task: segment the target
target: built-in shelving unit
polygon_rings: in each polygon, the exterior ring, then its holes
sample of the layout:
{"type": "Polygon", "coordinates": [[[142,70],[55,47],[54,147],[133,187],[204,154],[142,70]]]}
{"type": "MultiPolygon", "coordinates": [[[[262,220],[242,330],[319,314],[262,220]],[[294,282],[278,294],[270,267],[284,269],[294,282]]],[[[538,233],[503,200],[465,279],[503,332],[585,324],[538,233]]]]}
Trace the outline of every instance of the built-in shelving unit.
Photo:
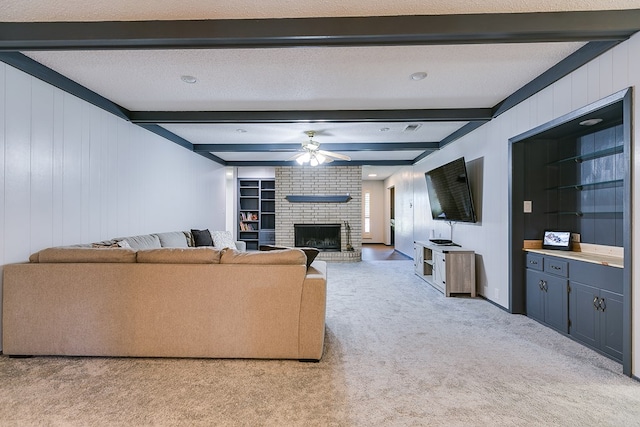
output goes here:
{"type": "Polygon", "coordinates": [[[631,90],[623,90],[583,108],[511,138],[511,149],[510,274],[510,308],[512,312],[525,314],[621,362],[625,374],[631,374],[631,276],[630,267],[631,191],[631,90]],[[523,254],[523,242],[540,240],[545,230],[570,230],[581,243],[575,251],[543,251],[529,248],[523,254]],[[576,259],[586,255],[581,249],[584,245],[618,251],[617,261],[606,260],[600,263],[576,259]],[[600,121],[586,120],[597,117],[600,121]]]}
{"type": "Polygon", "coordinates": [[[238,184],[238,212],[239,216],[238,227],[238,240],[246,242],[247,250],[258,250],[260,245],[275,244],[275,180],[271,179],[239,179],[238,184]]]}

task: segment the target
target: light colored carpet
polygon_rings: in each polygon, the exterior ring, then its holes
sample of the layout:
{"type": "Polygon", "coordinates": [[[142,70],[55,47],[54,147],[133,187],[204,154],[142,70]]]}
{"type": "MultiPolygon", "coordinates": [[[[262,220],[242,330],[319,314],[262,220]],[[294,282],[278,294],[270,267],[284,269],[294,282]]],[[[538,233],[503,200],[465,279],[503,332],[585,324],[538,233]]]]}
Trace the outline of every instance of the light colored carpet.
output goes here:
{"type": "Polygon", "coordinates": [[[27,359],[0,358],[0,426],[56,425],[99,426],[103,425],[272,426],[640,426],[640,383],[621,374],[621,366],[522,316],[511,315],[481,299],[444,297],[412,274],[412,261],[364,261],[360,263],[330,263],[325,356],[319,364],[292,361],[165,359],[75,358],[39,357],[27,359]]]}

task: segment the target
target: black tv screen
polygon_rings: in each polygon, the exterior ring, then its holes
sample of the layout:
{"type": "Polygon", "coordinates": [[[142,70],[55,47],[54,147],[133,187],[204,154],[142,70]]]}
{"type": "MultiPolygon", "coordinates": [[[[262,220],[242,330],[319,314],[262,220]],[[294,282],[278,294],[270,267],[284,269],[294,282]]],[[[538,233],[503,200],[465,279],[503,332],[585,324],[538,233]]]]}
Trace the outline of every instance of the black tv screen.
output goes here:
{"type": "Polygon", "coordinates": [[[425,173],[428,193],[433,219],[456,222],[476,222],[476,217],[470,190],[464,157],[458,159],[425,173]]]}

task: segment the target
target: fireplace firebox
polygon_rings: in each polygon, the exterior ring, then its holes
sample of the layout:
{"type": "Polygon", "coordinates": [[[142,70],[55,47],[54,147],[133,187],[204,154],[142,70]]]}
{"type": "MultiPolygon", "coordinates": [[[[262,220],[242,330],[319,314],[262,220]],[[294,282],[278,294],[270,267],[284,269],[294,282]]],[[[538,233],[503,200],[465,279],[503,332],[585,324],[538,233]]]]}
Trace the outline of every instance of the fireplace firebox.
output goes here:
{"type": "Polygon", "coordinates": [[[314,247],[321,251],[341,251],[341,224],[294,224],[294,243],[296,247],[314,247]]]}

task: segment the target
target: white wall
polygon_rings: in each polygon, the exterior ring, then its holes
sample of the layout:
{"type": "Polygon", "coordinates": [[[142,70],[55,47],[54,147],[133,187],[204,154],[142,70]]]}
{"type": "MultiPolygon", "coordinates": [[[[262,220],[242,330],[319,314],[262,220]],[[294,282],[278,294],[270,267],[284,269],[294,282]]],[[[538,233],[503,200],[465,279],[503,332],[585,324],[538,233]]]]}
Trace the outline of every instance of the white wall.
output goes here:
{"type": "Polygon", "coordinates": [[[389,220],[385,220],[385,215],[384,192],[385,192],[384,181],[378,180],[364,180],[362,183],[362,202],[363,212],[362,216],[363,232],[362,243],[385,243],[384,235],[385,227],[389,228],[389,220]],[[364,196],[366,192],[370,192],[370,217],[371,231],[367,237],[365,237],[364,230],[364,196]]]}
{"type": "MultiPolygon", "coordinates": [[[[384,181],[385,190],[395,186],[395,241],[394,246],[396,250],[409,256],[413,257],[414,225],[414,178],[413,167],[406,166],[384,181]]],[[[389,221],[389,214],[386,213],[385,220],[389,221]]],[[[419,236],[415,239],[421,240],[422,236],[419,236]]],[[[384,195],[388,198],[388,190],[384,195]]]]}
{"type": "Polygon", "coordinates": [[[46,247],[79,243],[87,243],[121,236],[196,228],[224,229],[225,223],[225,190],[224,169],[217,164],[0,62],[0,271],[5,264],[26,261],[30,254],[46,247]]]}
{"type": "MultiPolygon", "coordinates": [[[[547,88],[461,139],[452,143],[413,166],[413,175],[403,172],[397,173],[386,181],[396,183],[396,195],[405,200],[413,198],[415,205],[415,232],[413,238],[420,240],[426,238],[433,227],[443,233],[442,225],[434,224],[429,215],[420,214],[429,209],[423,172],[464,155],[467,162],[478,161],[482,166],[480,175],[471,177],[481,185],[480,222],[476,224],[456,224],[453,238],[462,245],[476,251],[481,260],[478,270],[479,291],[487,298],[504,307],[508,306],[509,281],[508,272],[509,247],[508,200],[508,160],[509,138],[629,87],[637,87],[640,83],[640,33],[629,39],[547,88]],[[411,194],[400,193],[413,190],[411,194]],[[413,178],[413,183],[404,182],[413,178]]],[[[637,287],[639,268],[632,271],[633,293],[633,354],[632,363],[633,374],[638,376],[640,371],[640,319],[640,292],[637,287]]],[[[634,160],[632,168],[633,208],[633,224],[640,224],[640,210],[637,206],[640,199],[640,162],[634,160]]],[[[632,140],[632,159],[640,159],[640,111],[636,90],[633,94],[634,122],[632,140]]],[[[634,226],[632,238],[632,248],[637,248],[640,241],[640,227],[634,226]]],[[[640,266],[640,251],[633,250],[633,266],[640,266]]],[[[403,247],[409,246],[409,237],[402,233],[403,247]]]]}

